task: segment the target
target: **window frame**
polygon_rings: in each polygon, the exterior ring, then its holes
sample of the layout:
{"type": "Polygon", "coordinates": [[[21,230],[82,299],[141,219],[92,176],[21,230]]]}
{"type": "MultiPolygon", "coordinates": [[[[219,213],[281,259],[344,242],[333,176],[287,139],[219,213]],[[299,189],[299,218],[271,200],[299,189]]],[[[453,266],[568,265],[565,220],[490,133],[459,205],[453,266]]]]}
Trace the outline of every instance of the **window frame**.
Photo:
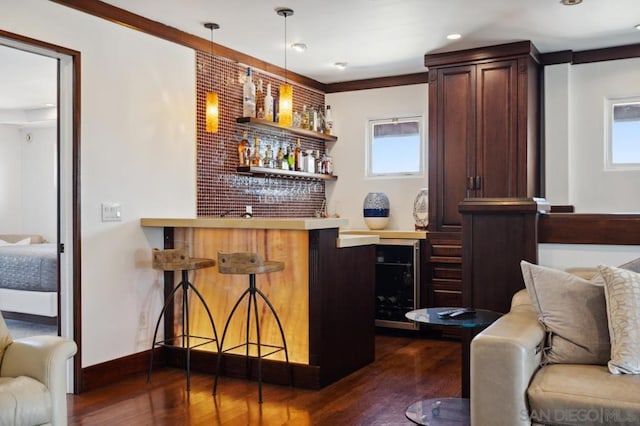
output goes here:
{"type": "Polygon", "coordinates": [[[637,96],[625,97],[609,97],[605,98],[605,104],[604,113],[605,117],[604,136],[605,143],[604,150],[605,158],[604,167],[605,171],[636,171],[640,170],[640,162],[636,163],[613,163],[613,142],[614,107],[619,105],[636,104],[640,104],[640,95],[637,96]]]}
{"type": "Polygon", "coordinates": [[[365,178],[372,179],[386,179],[409,178],[425,177],[426,162],[425,157],[425,122],[423,114],[409,114],[400,116],[371,118],[367,119],[367,126],[365,146],[365,178]],[[375,125],[393,123],[402,123],[404,122],[418,122],[419,152],[419,156],[418,171],[414,172],[375,173],[372,172],[373,158],[373,138],[375,125]]]}

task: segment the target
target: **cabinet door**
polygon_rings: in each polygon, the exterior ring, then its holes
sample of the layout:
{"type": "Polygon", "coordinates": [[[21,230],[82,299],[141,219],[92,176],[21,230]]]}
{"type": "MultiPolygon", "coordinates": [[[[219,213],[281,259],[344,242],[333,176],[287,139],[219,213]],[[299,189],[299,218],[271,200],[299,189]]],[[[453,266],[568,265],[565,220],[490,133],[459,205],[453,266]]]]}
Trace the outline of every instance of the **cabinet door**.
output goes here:
{"type": "Polygon", "coordinates": [[[443,231],[460,231],[461,216],[458,210],[458,203],[467,197],[468,176],[475,175],[475,155],[473,147],[475,143],[475,123],[476,67],[472,65],[437,69],[435,81],[430,81],[429,95],[430,157],[430,170],[429,174],[430,196],[431,213],[430,222],[436,225],[434,230],[443,231]]]}
{"type": "Polygon", "coordinates": [[[518,162],[518,129],[517,125],[518,101],[518,87],[517,60],[509,60],[486,63],[477,65],[477,86],[476,109],[477,115],[476,144],[476,190],[475,197],[513,197],[518,196],[517,192],[518,162]]]}

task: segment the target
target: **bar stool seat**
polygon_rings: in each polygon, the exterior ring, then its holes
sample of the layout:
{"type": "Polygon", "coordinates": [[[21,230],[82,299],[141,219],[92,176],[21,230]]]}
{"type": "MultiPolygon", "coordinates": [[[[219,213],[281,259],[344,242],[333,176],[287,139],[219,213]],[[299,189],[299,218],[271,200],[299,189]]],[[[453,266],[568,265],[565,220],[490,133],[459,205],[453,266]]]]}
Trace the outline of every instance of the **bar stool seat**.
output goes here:
{"type": "Polygon", "coordinates": [[[227,274],[240,274],[244,275],[249,274],[260,274],[280,271],[284,269],[284,262],[278,261],[265,261],[255,253],[250,253],[241,252],[237,253],[218,253],[218,268],[220,273],[227,274]]]}
{"type": "Polygon", "coordinates": [[[152,254],[152,265],[154,269],[169,272],[181,272],[181,280],[173,289],[167,298],[156,323],[150,354],[147,382],[150,382],[153,363],[154,350],[156,346],[177,347],[186,349],[185,357],[186,361],[187,390],[190,390],[190,353],[191,349],[215,342],[218,352],[220,348],[216,330],[211,313],[202,295],[189,280],[188,275],[189,271],[212,267],[216,265],[215,259],[189,257],[187,249],[167,249],[163,250],[153,249],[152,254]],[[182,295],[182,334],[175,337],[157,341],[157,335],[161,320],[169,306],[173,301],[179,288],[183,290],[182,295]],[[213,333],[213,337],[196,336],[190,334],[189,313],[189,301],[188,294],[189,290],[193,291],[201,302],[208,315],[213,333]],[[179,338],[181,344],[176,344],[179,338]]]}
{"type": "Polygon", "coordinates": [[[217,360],[213,394],[216,393],[221,362],[223,353],[242,347],[246,348],[245,356],[247,360],[247,376],[249,372],[249,347],[254,345],[257,349],[259,397],[259,403],[262,403],[262,358],[283,351],[285,355],[286,362],[289,369],[290,383],[293,384],[292,370],[289,360],[285,335],[279,318],[272,304],[263,292],[257,288],[255,275],[280,271],[284,270],[284,262],[278,261],[266,261],[256,253],[246,252],[239,252],[235,253],[218,253],[218,270],[222,274],[249,275],[249,286],[238,299],[233,307],[225,324],[217,360]],[[246,338],[245,342],[224,350],[224,342],[230,322],[239,305],[246,296],[248,299],[246,325],[246,338]],[[279,328],[282,341],[282,345],[265,344],[261,341],[257,302],[257,294],[269,308],[279,328]],[[256,342],[251,342],[249,333],[251,314],[253,310],[256,333],[256,342]],[[262,353],[262,347],[270,348],[268,352],[262,353]]]}

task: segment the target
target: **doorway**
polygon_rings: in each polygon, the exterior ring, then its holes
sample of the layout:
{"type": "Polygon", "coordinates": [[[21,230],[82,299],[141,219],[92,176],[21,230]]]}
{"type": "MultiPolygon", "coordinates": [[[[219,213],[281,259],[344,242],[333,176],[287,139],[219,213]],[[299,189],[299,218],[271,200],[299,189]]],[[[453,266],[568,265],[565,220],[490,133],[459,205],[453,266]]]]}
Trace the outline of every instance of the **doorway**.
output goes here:
{"type": "MultiPolygon", "coordinates": [[[[28,291],[21,292],[28,298],[17,300],[26,304],[12,306],[18,313],[26,311],[27,319],[45,318],[55,316],[54,328],[59,335],[76,340],[78,352],[68,366],[70,390],[78,394],[80,390],[81,357],[80,330],[80,260],[79,193],[79,53],[71,50],[0,30],[0,48],[4,54],[23,59],[31,66],[50,70],[19,91],[25,94],[35,88],[37,93],[25,100],[22,109],[14,113],[16,117],[17,137],[21,154],[19,184],[12,187],[8,179],[0,183],[0,213],[11,219],[11,223],[4,221],[0,233],[17,234],[24,237],[20,242],[39,240],[38,236],[52,245],[57,269],[56,276],[55,300],[37,308],[28,291]],[[2,197],[1,187],[10,188],[11,196],[20,200],[20,207],[2,210],[2,206],[11,202],[11,198],[2,197]],[[53,78],[53,101],[47,87],[51,82],[53,78]]],[[[29,75],[34,70],[24,69],[24,76],[29,75]]]]}

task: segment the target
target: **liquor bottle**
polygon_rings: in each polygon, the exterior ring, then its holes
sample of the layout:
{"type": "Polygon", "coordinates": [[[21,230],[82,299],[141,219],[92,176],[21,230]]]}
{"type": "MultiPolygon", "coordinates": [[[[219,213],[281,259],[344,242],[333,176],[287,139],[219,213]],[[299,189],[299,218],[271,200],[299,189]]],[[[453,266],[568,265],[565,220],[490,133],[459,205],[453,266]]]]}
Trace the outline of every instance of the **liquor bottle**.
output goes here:
{"type": "Polygon", "coordinates": [[[289,146],[288,151],[288,160],[289,170],[295,170],[295,153],[293,147],[289,146]]]}
{"type": "Polygon", "coordinates": [[[264,166],[268,168],[275,168],[274,158],[273,156],[273,152],[270,144],[267,144],[266,146],[264,158],[263,163],[264,166]]]}
{"type": "Polygon", "coordinates": [[[266,109],[264,109],[264,100],[263,83],[263,79],[258,79],[256,87],[256,96],[255,100],[256,104],[256,117],[260,119],[265,119],[266,109]]]}
{"type": "Polygon", "coordinates": [[[317,132],[321,133],[325,133],[326,125],[325,118],[324,109],[321,104],[317,109],[318,113],[318,121],[317,132]]]}
{"type": "Polygon", "coordinates": [[[243,135],[241,140],[238,145],[238,165],[240,166],[244,166],[248,165],[247,150],[247,148],[249,144],[247,134],[247,130],[243,131],[243,135]]]}
{"type": "Polygon", "coordinates": [[[317,132],[319,127],[318,112],[316,108],[312,107],[310,114],[310,130],[317,132]]]}
{"type": "Polygon", "coordinates": [[[286,146],[286,150],[284,151],[283,158],[281,164],[281,168],[284,170],[290,170],[289,163],[289,157],[290,155],[288,146],[286,146]]]}
{"type": "Polygon", "coordinates": [[[309,129],[310,119],[308,110],[306,105],[303,105],[302,115],[301,124],[301,128],[304,129],[308,130],[309,129]]]}
{"type": "Polygon", "coordinates": [[[302,154],[301,143],[299,138],[296,139],[296,144],[294,152],[294,170],[297,171],[302,171],[303,169],[302,158],[302,154]]]}
{"type": "Polygon", "coordinates": [[[260,153],[260,141],[258,137],[255,137],[254,141],[253,156],[251,161],[251,165],[254,167],[260,167],[264,164],[263,163],[260,153]]]}
{"type": "Polygon", "coordinates": [[[314,165],[315,173],[323,173],[322,170],[322,159],[320,155],[320,151],[319,150],[315,150],[315,155],[314,157],[315,163],[314,165]]]}
{"type": "Polygon", "coordinates": [[[252,71],[249,66],[247,69],[247,77],[244,84],[243,89],[243,116],[248,117],[256,117],[256,89],[255,85],[252,80],[252,71]]]}
{"type": "Polygon", "coordinates": [[[273,109],[273,102],[274,102],[273,98],[271,94],[271,85],[269,82],[267,85],[267,89],[266,93],[264,97],[264,106],[265,120],[272,122],[273,122],[274,118],[273,109]]]}
{"type": "Polygon", "coordinates": [[[330,105],[326,105],[325,120],[325,134],[330,135],[332,134],[333,128],[333,121],[331,109],[330,105]]]}
{"type": "Polygon", "coordinates": [[[280,145],[277,152],[276,156],[276,160],[275,167],[279,169],[282,169],[283,167],[284,156],[284,152],[281,145],[280,145]]]}

